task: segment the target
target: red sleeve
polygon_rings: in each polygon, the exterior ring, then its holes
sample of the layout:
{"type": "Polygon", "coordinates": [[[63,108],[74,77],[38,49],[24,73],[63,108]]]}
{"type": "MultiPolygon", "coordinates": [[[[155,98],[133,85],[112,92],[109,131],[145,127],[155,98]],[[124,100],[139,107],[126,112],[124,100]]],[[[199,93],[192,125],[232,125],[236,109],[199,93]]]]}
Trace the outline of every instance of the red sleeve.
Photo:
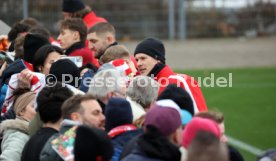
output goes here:
{"type": "Polygon", "coordinates": [[[194,98],[197,105],[198,109],[199,112],[206,111],[208,111],[207,105],[204,98],[203,94],[200,87],[199,87],[198,83],[193,77],[183,74],[178,74],[181,76],[185,79],[189,87],[194,98]]]}

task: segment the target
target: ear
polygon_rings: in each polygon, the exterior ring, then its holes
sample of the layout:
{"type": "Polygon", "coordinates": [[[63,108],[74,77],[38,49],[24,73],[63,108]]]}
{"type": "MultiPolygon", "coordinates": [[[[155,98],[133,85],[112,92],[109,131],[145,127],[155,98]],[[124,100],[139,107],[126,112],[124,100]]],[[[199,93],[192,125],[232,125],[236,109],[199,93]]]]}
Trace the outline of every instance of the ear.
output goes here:
{"type": "Polygon", "coordinates": [[[73,34],[73,36],[74,40],[79,41],[80,41],[80,33],[78,31],[74,31],[73,34]]]}
{"type": "Polygon", "coordinates": [[[114,36],[112,34],[108,33],[107,36],[107,42],[110,44],[112,44],[115,40],[114,36]]]}
{"type": "Polygon", "coordinates": [[[81,118],[79,113],[75,112],[73,112],[72,114],[71,112],[70,118],[71,116],[71,120],[76,121],[81,121],[81,118]]]}
{"type": "Polygon", "coordinates": [[[23,116],[24,115],[26,110],[24,109],[19,112],[19,116],[23,116]]]}
{"type": "Polygon", "coordinates": [[[44,66],[39,66],[38,68],[39,72],[44,72],[42,71],[43,67],[44,66]]]}

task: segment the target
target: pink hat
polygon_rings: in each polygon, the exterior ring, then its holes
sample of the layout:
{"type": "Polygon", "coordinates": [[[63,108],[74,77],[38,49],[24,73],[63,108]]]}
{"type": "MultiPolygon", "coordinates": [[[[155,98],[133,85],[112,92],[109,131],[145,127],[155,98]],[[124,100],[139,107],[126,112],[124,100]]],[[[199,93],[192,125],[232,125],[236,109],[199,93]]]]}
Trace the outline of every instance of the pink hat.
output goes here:
{"type": "Polygon", "coordinates": [[[183,131],[183,137],[182,146],[185,146],[183,147],[188,148],[192,141],[195,137],[198,132],[200,131],[204,131],[209,132],[213,134],[218,138],[222,137],[221,136],[221,133],[219,127],[217,123],[209,119],[202,118],[196,117],[194,117],[185,127],[183,131]]]}

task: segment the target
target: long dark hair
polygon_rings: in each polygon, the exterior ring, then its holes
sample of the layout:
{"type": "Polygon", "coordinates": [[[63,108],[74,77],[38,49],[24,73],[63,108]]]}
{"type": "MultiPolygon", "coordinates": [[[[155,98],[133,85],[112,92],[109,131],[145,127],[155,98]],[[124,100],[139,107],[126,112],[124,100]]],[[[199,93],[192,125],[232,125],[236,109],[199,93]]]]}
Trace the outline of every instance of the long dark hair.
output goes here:
{"type": "Polygon", "coordinates": [[[39,69],[39,67],[43,66],[45,61],[50,53],[52,52],[56,52],[62,55],[64,54],[61,48],[58,47],[53,45],[43,45],[45,46],[40,47],[35,54],[33,63],[34,71],[36,72],[40,72],[39,69]]]}

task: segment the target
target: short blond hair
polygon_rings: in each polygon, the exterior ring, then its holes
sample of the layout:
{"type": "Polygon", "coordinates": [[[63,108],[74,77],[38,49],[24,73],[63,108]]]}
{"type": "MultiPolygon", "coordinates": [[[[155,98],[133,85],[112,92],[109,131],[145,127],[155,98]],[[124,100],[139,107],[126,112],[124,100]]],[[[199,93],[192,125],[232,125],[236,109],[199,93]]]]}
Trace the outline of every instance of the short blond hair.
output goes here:
{"type": "Polygon", "coordinates": [[[112,46],[107,49],[101,57],[100,59],[100,63],[102,64],[107,63],[114,60],[119,59],[126,58],[130,59],[130,54],[128,50],[125,46],[121,45],[114,45],[116,46],[112,46]]]}

